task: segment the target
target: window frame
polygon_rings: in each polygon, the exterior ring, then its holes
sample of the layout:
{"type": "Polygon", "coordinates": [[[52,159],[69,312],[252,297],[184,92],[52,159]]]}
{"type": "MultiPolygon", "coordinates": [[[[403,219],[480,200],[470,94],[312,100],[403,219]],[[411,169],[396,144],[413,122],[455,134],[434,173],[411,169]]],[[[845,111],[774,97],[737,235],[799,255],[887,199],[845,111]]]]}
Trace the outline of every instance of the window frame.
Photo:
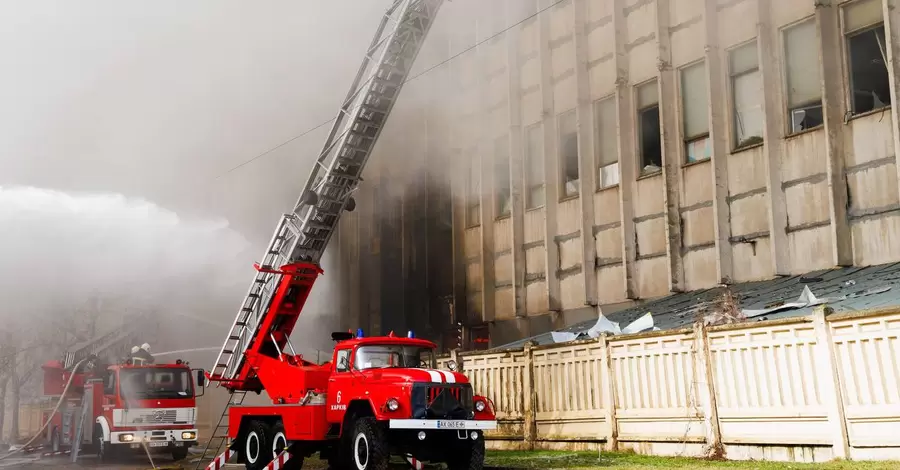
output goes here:
{"type": "Polygon", "coordinates": [[[596,186],[595,191],[600,191],[619,186],[621,182],[621,158],[618,140],[619,130],[619,118],[618,105],[616,94],[610,94],[595,100],[592,104],[592,111],[594,115],[594,136],[595,140],[594,151],[594,169],[596,180],[596,186]],[[615,140],[615,162],[603,165],[602,148],[600,109],[601,104],[611,101],[613,108],[613,117],[614,123],[613,136],[615,140]],[[603,185],[602,170],[614,166],[617,173],[615,184],[603,185]]]}
{"type": "Polygon", "coordinates": [[[481,194],[483,191],[482,171],[480,169],[481,159],[478,155],[477,148],[474,152],[470,153],[475,155],[468,158],[467,172],[465,183],[465,228],[468,229],[478,227],[482,224],[481,217],[482,207],[481,194]],[[473,198],[473,193],[476,193],[471,175],[478,174],[479,183],[477,193],[473,198]],[[478,215],[471,218],[473,212],[478,215]],[[477,174],[474,169],[478,169],[477,174]]]}
{"type": "Polygon", "coordinates": [[[351,363],[353,354],[351,348],[344,348],[336,351],[335,371],[339,373],[346,373],[351,371],[352,365],[351,363]],[[342,369],[341,364],[341,356],[345,353],[347,359],[347,363],[346,368],[342,369]]]}
{"type": "Polygon", "coordinates": [[[710,142],[711,126],[709,113],[710,101],[710,89],[709,70],[706,58],[702,58],[679,67],[677,76],[679,95],[679,116],[680,132],[682,143],[682,165],[691,165],[711,160],[712,156],[711,141],[710,142]],[[685,104],[684,72],[689,69],[702,66],[704,72],[703,77],[705,81],[704,85],[704,89],[706,96],[706,131],[695,134],[688,134],[686,130],[687,122],[687,116],[685,104]],[[693,161],[687,160],[690,154],[689,149],[690,145],[706,140],[706,146],[709,155],[693,161]]]}
{"type": "Polygon", "coordinates": [[[579,197],[581,193],[581,178],[580,157],[581,147],[578,141],[578,117],[576,107],[556,115],[556,120],[557,168],[559,180],[558,200],[562,201],[579,197]],[[575,161],[575,168],[578,174],[576,188],[574,194],[568,194],[566,189],[568,164],[563,154],[564,146],[562,130],[563,119],[572,116],[574,125],[573,134],[575,138],[575,146],[576,150],[575,161]]]}
{"type": "Polygon", "coordinates": [[[525,211],[540,209],[546,205],[546,180],[545,151],[544,141],[546,137],[544,134],[543,122],[539,121],[523,128],[524,154],[524,160],[523,185],[525,189],[525,211]],[[540,139],[540,144],[537,149],[539,162],[538,168],[541,179],[539,184],[529,180],[532,159],[536,156],[531,154],[531,148],[529,138],[532,130],[536,130],[537,134],[540,139]],[[533,199],[533,192],[539,187],[543,192],[543,203],[535,205],[533,199]]]}
{"type": "Polygon", "coordinates": [[[634,85],[632,90],[633,96],[633,100],[634,124],[637,153],[635,161],[637,179],[654,176],[662,173],[662,169],[665,164],[664,160],[665,156],[662,148],[663,142],[660,134],[660,169],[656,171],[644,172],[644,147],[642,138],[643,130],[641,121],[642,114],[652,108],[656,108],[659,123],[658,128],[661,135],[663,122],[662,121],[660,101],[659,76],[654,77],[634,85]],[[640,89],[653,83],[656,88],[656,99],[654,104],[642,107],[639,99],[640,93],[640,89]]]}
{"type": "MultiPolygon", "coordinates": [[[[886,28],[883,10],[881,12],[880,21],[872,23],[849,30],[847,29],[846,10],[869,0],[851,0],[840,5],[839,20],[839,31],[842,42],[841,48],[842,62],[842,67],[845,83],[843,90],[846,108],[846,118],[850,119],[891,109],[894,103],[889,103],[885,106],[862,112],[854,112],[853,74],[851,61],[850,40],[852,38],[880,28],[884,32],[885,40],[885,55],[890,37],[886,28]]],[[[888,69],[887,73],[890,81],[890,73],[888,69]]],[[[873,3],[882,3],[877,0],[873,3]]]]}
{"type": "Polygon", "coordinates": [[[493,192],[493,202],[495,210],[495,219],[498,220],[510,217],[513,211],[512,204],[512,200],[511,155],[509,141],[509,135],[504,135],[494,139],[493,160],[494,165],[493,178],[494,185],[493,192]],[[509,212],[504,212],[501,202],[501,198],[500,177],[501,173],[505,174],[506,192],[506,201],[509,208],[509,212]],[[500,147],[501,141],[503,144],[503,155],[500,154],[500,147]],[[505,172],[498,171],[502,165],[505,172]]]}
{"type": "Polygon", "coordinates": [[[821,47],[818,39],[819,35],[817,22],[815,16],[808,16],[779,28],[780,53],[781,51],[780,64],[782,71],[781,79],[784,93],[782,106],[785,118],[783,134],[788,137],[816,130],[824,127],[824,90],[822,86],[822,66],[820,52],[821,47]],[[791,91],[789,59],[787,38],[789,31],[808,24],[812,24],[813,31],[816,33],[815,50],[819,78],[818,83],[818,100],[805,101],[795,106],[791,107],[791,91]],[[814,108],[817,103],[822,115],[822,122],[814,126],[794,131],[793,116],[795,111],[810,108],[814,108]]]}
{"type": "MultiPolygon", "coordinates": [[[[757,142],[752,142],[741,145],[739,138],[738,114],[735,85],[736,80],[742,77],[753,74],[758,74],[761,82],[763,77],[760,65],[759,52],[759,38],[756,36],[751,39],[742,42],[725,49],[725,61],[727,77],[727,81],[728,101],[729,107],[728,111],[730,116],[728,120],[730,153],[735,153],[765,144],[765,114],[763,109],[763,120],[761,140],[757,142]],[[756,48],[756,67],[735,74],[732,64],[732,54],[736,51],[753,44],[756,48]]],[[[764,94],[764,90],[761,90],[761,94],[764,94]]]]}

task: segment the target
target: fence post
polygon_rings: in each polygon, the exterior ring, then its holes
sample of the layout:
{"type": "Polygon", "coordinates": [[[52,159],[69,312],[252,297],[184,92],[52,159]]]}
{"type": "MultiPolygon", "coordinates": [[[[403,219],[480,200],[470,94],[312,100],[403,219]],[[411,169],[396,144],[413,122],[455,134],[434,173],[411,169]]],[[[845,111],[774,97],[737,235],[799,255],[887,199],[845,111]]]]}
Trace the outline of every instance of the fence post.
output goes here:
{"type": "Polygon", "coordinates": [[[707,457],[720,458],[724,456],[724,449],[719,422],[714,382],[713,362],[709,349],[706,325],[703,321],[697,321],[694,326],[695,355],[694,359],[695,371],[693,388],[703,414],[706,441],[707,445],[705,451],[707,457]]]}
{"type": "Polygon", "coordinates": [[[811,317],[816,336],[816,343],[814,352],[818,385],[822,393],[822,403],[828,411],[828,423],[833,441],[833,457],[839,459],[848,459],[850,454],[848,435],[840,383],[835,358],[831,331],[826,318],[826,313],[831,313],[832,309],[825,306],[818,306],[811,317]]]}
{"type": "Polygon", "coordinates": [[[533,450],[536,437],[536,395],[534,385],[533,343],[530,341],[525,344],[523,351],[524,355],[523,382],[522,392],[523,406],[523,424],[524,430],[523,435],[524,445],[527,450],[533,450]]]}
{"type": "Polygon", "coordinates": [[[616,414],[616,394],[615,377],[609,344],[609,338],[607,333],[602,333],[598,339],[600,346],[600,357],[599,380],[601,388],[602,404],[604,411],[607,429],[605,450],[610,451],[614,451],[618,450],[618,428],[616,414]]]}

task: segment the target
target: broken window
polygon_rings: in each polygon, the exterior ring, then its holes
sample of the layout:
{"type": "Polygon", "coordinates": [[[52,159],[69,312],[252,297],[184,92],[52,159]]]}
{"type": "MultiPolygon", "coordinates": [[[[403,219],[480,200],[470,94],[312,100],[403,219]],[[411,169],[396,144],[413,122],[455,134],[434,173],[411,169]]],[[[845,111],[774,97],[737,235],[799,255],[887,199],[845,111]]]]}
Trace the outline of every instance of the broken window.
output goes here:
{"type": "Polygon", "coordinates": [[[787,101],[789,117],[789,133],[794,133],[813,128],[823,124],[821,76],[818,50],[819,50],[815,19],[810,19],[784,30],[784,48],[786,68],[787,101]]]}
{"type": "Polygon", "coordinates": [[[617,110],[615,97],[610,97],[595,102],[594,108],[597,131],[597,141],[595,147],[597,152],[598,172],[598,188],[605,188],[618,184],[620,175],[618,162],[617,121],[616,114],[617,110]]]}
{"type": "Polygon", "coordinates": [[[885,33],[883,19],[882,2],[878,0],[863,0],[851,3],[843,9],[843,26],[846,39],[850,89],[850,113],[855,114],[864,113],[891,105],[889,77],[887,67],[885,33]]]}
{"type": "Polygon", "coordinates": [[[469,162],[469,169],[466,182],[467,192],[466,227],[474,227],[480,225],[480,204],[481,186],[480,188],[481,178],[480,159],[476,157],[470,157],[469,162]]]}
{"type": "Polygon", "coordinates": [[[705,160],[711,158],[711,151],[709,139],[709,130],[707,76],[705,61],[681,69],[682,110],[683,114],[683,136],[685,144],[685,159],[687,163],[705,160]]]}
{"type": "Polygon", "coordinates": [[[577,134],[577,120],[575,111],[573,110],[559,116],[558,121],[559,154],[560,162],[560,175],[562,176],[563,192],[564,197],[570,197],[578,195],[579,174],[578,157],[579,152],[577,134]]]}
{"type": "Polygon", "coordinates": [[[495,182],[495,191],[496,213],[497,217],[505,217],[511,214],[510,158],[509,151],[509,141],[506,135],[495,140],[494,148],[495,164],[494,170],[495,182]]]}
{"type": "Polygon", "coordinates": [[[734,145],[736,149],[761,143],[763,142],[763,110],[762,77],[760,72],[756,39],[750,43],[729,51],[729,63],[732,92],[733,114],[733,131],[734,145]]]}
{"type": "Polygon", "coordinates": [[[543,154],[543,130],[541,124],[536,124],[526,129],[526,143],[525,162],[526,168],[525,181],[527,190],[526,203],[526,208],[531,209],[540,207],[545,205],[545,196],[544,173],[542,154],[543,154]]]}
{"type": "Polygon", "coordinates": [[[637,109],[638,123],[641,175],[654,173],[660,171],[662,166],[662,152],[657,79],[637,87],[637,109]]]}

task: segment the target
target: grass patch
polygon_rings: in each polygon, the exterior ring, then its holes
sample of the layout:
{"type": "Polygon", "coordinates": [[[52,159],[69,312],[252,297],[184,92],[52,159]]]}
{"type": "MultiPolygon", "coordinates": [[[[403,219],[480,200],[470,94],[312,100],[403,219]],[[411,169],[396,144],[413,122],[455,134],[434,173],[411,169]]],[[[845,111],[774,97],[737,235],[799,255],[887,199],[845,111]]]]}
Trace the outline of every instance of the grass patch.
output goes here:
{"type": "MultiPolygon", "coordinates": [[[[811,464],[769,462],[761,461],[715,461],[687,458],[683,458],[648,456],[631,453],[604,453],[600,455],[596,452],[522,451],[489,451],[485,463],[485,470],[521,470],[529,469],[552,470],[563,469],[586,470],[604,470],[608,468],[616,470],[685,469],[715,470],[719,469],[750,470],[891,470],[900,469],[900,462],[861,462],[839,461],[811,464]]],[[[304,470],[328,470],[328,464],[315,458],[310,458],[305,461],[304,470]]],[[[410,469],[399,459],[394,459],[391,470],[410,469]]],[[[430,470],[446,468],[442,465],[432,465],[425,467],[430,470]]]]}
{"type": "Polygon", "coordinates": [[[671,469],[714,469],[795,470],[890,470],[900,468],[900,462],[861,462],[839,461],[811,464],[788,463],[757,461],[715,461],[687,458],[662,457],[641,455],[630,453],[605,453],[590,452],[518,451],[495,451],[488,453],[485,465],[493,468],[512,469],[596,469],[613,468],[617,470],[671,469]]]}

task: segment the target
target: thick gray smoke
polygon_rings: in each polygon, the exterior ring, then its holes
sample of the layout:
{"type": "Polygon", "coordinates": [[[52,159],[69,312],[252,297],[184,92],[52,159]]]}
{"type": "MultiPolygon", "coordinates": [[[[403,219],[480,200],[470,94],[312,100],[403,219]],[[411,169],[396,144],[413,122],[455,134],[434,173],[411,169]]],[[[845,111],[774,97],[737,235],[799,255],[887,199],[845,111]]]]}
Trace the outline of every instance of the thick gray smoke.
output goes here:
{"type": "MultiPolygon", "coordinates": [[[[0,321],[18,330],[69,329],[71,333],[88,335],[91,327],[100,335],[121,323],[121,317],[128,314],[154,315],[161,319],[160,338],[156,339],[155,350],[217,346],[221,342],[253,275],[252,262],[262,247],[253,246],[222,219],[181,218],[175,213],[144,200],[103,193],[70,193],[31,187],[0,187],[0,295],[6,307],[0,313],[0,321]]],[[[316,324],[315,318],[332,313],[322,306],[334,304],[327,289],[321,285],[314,292],[303,325],[316,324]]],[[[308,328],[299,330],[294,337],[299,346],[318,334],[308,328]]]]}

